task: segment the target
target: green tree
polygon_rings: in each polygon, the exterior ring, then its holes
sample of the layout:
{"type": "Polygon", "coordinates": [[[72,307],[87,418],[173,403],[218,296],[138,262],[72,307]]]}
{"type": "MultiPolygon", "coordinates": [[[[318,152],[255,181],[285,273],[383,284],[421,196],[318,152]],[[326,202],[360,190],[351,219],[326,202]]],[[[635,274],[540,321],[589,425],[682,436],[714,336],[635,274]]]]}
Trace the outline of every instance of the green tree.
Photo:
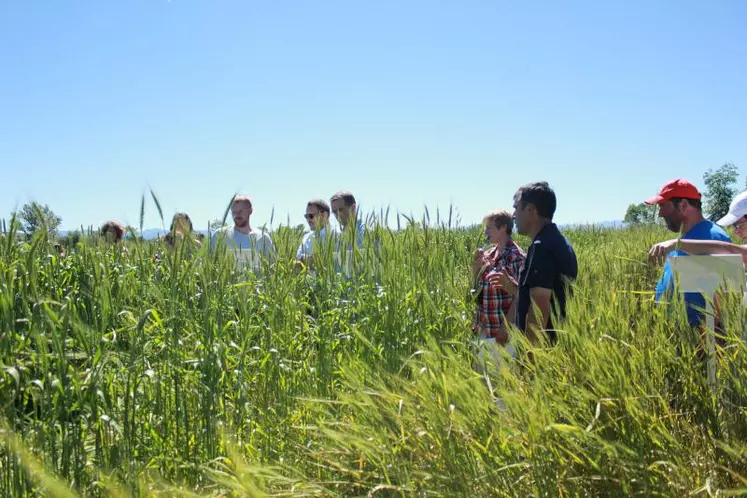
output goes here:
{"type": "Polygon", "coordinates": [[[61,223],[62,219],[51,210],[48,205],[42,205],[36,202],[26,203],[19,212],[16,213],[17,218],[21,221],[21,231],[28,237],[41,228],[45,228],[51,236],[56,234],[58,228],[61,223]]]}
{"type": "Polygon", "coordinates": [[[66,247],[72,248],[76,246],[80,242],[82,238],[82,234],[79,230],[75,230],[67,233],[65,237],[60,239],[58,242],[63,242],[68,246],[66,247]]]}
{"type": "Polygon", "coordinates": [[[211,221],[210,221],[208,227],[209,225],[209,230],[210,232],[214,232],[220,229],[223,225],[223,221],[220,219],[215,219],[211,221]]]}
{"type": "Polygon", "coordinates": [[[631,204],[628,206],[623,222],[629,225],[640,225],[657,224],[657,207],[648,205],[644,203],[638,204],[631,204]]]}
{"type": "Polygon", "coordinates": [[[703,176],[706,187],[704,208],[707,215],[713,222],[723,217],[728,212],[730,204],[737,192],[736,186],[738,179],[738,171],[735,165],[731,163],[726,163],[716,170],[709,169],[703,176]]]}

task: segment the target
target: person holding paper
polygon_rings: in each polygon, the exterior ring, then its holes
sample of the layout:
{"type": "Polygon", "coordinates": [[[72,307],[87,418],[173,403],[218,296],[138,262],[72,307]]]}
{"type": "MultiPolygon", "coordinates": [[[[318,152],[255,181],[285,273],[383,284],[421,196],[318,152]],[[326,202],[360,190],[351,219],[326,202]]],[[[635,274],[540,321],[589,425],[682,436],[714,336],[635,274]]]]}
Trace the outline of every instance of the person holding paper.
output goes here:
{"type": "MultiPolygon", "coordinates": [[[[653,260],[661,261],[671,252],[678,249],[686,253],[694,255],[733,254],[740,254],[747,265],[747,244],[741,245],[720,240],[692,240],[680,238],[676,238],[653,245],[649,252],[649,257],[653,260]]],[[[723,227],[733,226],[736,233],[743,241],[747,241],[747,190],[738,195],[731,203],[728,213],[716,223],[723,227]]]]}
{"type": "MultiPolygon", "coordinates": [[[[690,182],[684,179],[675,179],[662,186],[657,195],[644,202],[650,205],[659,205],[659,217],[663,218],[668,229],[673,232],[680,233],[679,240],[701,240],[731,242],[727,233],[718,225],[704,218],[702,212],[701,195],[697,188],[690,182]]],[[[705,308],[705,297],[699,293],[684,293],[688,323],[692,326],[697,326],[701,324],[703,317],[701,310],[705,308]]],[[[674,279],[668,259],[664,265],[663,272],[656,286],[655,301],[670,299],[674,288],[674,279]]],[[[661,251],[668,249],[665,253],[667,257],[677,255],[686,255],[685,251],[667,247],[656,250],[661,251]]]]}

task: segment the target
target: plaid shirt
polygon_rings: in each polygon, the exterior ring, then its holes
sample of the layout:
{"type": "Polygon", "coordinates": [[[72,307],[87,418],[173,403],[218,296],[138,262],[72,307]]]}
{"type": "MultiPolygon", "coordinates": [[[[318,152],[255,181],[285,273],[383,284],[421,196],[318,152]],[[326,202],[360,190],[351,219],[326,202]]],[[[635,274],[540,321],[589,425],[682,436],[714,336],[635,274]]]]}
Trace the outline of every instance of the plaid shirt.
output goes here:
{"type": "Polygon", "coordinates": [[[518,279],[520,270],[526,258],[525,254],[510,238],[504,249],[499,254],[496,246],[485,253],[491,265],[481,274],[477,283],[477,288],[479,292],[474,328],[482,337],[495,338],[497,343],[504,345],[508,342],[508,334],[504,326],[503,318],[510,308],[512,297],[504,291],[490,285],[489,277],[505,270],[513,279],[518,279]]]}

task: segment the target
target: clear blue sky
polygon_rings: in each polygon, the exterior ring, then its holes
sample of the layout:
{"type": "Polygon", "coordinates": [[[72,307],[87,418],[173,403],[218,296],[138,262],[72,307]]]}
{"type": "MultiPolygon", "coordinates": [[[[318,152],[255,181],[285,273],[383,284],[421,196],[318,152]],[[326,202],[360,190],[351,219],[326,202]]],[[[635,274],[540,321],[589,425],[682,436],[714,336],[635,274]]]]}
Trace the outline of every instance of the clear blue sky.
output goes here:
{"type": "MultiPolygon", "coordinates": [[[[558,223],[621,219],[628,204],[650,197],[664,181],[681,176],[701,184],[704,171],[730,161],[740,167],[742,188],[747,160],[747,1],[671,0],[532,2],[407,0],[345,1],[153,0],[99,1],[3,0],[0,5],[0,218],[30,199],[46,203],[63,217],[63,229],[99,224],[111,217],[137,226],[141,194],[153,187],[169,220],[174,210],[186,210],[200,228],[221,214],[234,191],[251,194],[255,204],[254,226],[268,220],[274,205],[277,222],[301,223],[307,199],[325,197],[342,187],[354,191],[363,207],[422,214],[424,205],[445,210],[453,203],[465,223],[478,222],[489,209],[509,208],[515,187],[533,180],[548,180],[559,195],[558,223]]],[[[148,203],[145,227],[161,226],[152,203],[148,203]]]]}

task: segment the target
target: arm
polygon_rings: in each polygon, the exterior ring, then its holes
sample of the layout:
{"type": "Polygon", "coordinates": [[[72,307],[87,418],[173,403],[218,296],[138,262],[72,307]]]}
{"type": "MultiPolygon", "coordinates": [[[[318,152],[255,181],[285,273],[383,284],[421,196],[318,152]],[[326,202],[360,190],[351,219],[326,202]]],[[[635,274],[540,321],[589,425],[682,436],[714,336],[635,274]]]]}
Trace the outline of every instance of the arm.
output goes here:
{"type": "Polygon", "coordinates": [[[274,264],[277,259],[277,252],[271,237],[269,233],[265,231],[264,236],[264,249],[265,257],[270,265],[274,264]]]}
{"type": "Polygon", "coordinates": [[[511,324],[516,324],[517,300],[516,294],[518,291],[518,280],[521,268],[525,261],[525,255],[522,253],[515,256],[506,267],[510,277],[507,280],[508,286],[508,290],[512,297],[511,304],[506,314],[506,321],[511,324]]]}
{"type": "Polygon", "coordinates": [[[552,298],[555,280],[559,272],[557,257],[549,246],[543,243],[534,243],[531,248],[532,254],[531,258],[527,261],[526,278],[523,285],[529,289],[529,305],[525,319],[525,334],[530,342],[534,345],[538,345],[539,339],[548,325],[551,309],[550,303],[552,298]]]}
{"type": "Polygon", "coordinates": [[[650,259],[662,259],[671,251],[678,249],[690,254],[697,255],[726,254],[741,254],[747,263],[747,245],[739,245],[724,241],[710,240],[691,240],[674,239],[653,245],[649,252],[650,259]]]}
{"type": "Polygon", "coordinates": [[[552,290],[547,288],[539,287],[532,287],[530,290],[530,298],[531,302],[526,324],[526,334],[531,343],[535,346],[538,342],[538,338],[547,326],[550,309],[550,302],[552,294],[552,290]]]}
{"type": "Polygon", "coordinates": [[[220,230],[216,230],[210,237],[209,242],[209,249],[212,251],[216,249],[217,248],[220,237],[220,230]]]}
{"type": "Polygon", "coordinates": [[[504,270],[490,276],[488,280],[490,286],[504,291],[512,297],[512,300],[509,308],[506,314],[507,323],[516,324],[516,310],[517,302],[516,295],[518,291],[518,281],[508,271],[504,270]]]}
{"type": "Polygon", "coordinates": [[[478,249],[474,254],[472,269],[472,277],[473,285],[475,285],[480,277],[488,267],[488,262],[484,252],[478,249]]]}
{"type": "Polygon", "coordinates": [[[514,324],[516,323],[516,305],[517,301],[516,296],[512,296],[513,298],[511,304],[507,313],[506,314],[506,319],[507,323],[514,324]]]}

